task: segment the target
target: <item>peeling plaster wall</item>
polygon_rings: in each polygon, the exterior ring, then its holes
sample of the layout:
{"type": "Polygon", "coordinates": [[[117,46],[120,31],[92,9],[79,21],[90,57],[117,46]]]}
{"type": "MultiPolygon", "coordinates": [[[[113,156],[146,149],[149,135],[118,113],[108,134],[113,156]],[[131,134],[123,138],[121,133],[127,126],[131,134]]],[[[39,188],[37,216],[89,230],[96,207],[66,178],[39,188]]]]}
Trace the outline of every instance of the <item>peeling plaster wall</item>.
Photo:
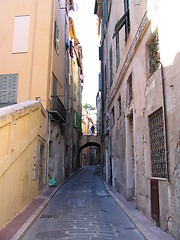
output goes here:
{"type": "Polygon", "coordinates": [[[49,150],[48,169],[48,174],[50,178],[55,178],[56,182],[60,182],[64,181],[65,177],[65,168],[64,164],[65,158],[64,153],[65,155],[65,147],[64,142],[65,140],[63,134],[62,136],[61,130],[58,124],[52,121],[51,120],[50,127],[50,135],[49,150]]]}

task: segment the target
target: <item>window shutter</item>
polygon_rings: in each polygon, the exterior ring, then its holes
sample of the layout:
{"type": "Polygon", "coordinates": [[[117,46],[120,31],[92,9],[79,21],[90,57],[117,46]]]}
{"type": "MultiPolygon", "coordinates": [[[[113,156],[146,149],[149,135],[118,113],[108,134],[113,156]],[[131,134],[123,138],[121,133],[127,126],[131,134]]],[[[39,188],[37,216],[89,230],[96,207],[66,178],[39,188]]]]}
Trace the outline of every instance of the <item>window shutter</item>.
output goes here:
{"type": "Polygon", "coordinates": [[[1,107],[17,103],[17,96],[18,78],[18,74],[11,74],[7,75],[0,75],[0,107],[1,107]]]}
{"type": "Polygon", "coordinates": [[[120,56],[119,47],[119,34],[117,34],[116,37],[116,70],[118,68],[120,60],[120,56]]]}
{"type": "Polygon", "coordinates": [[[108,18],[107,3],[107,0],[104,0],[103,5],[103,20],[104,24],[107,22],[108,18]]]}
{"type": "Polygon", "coordinates": [[[130,31],[130,17],[129,4],[129,0],[124,0],[124,14],[119,20],[116,24],[115,27],[113,37],[113,39],[125,24],[125,39],[127,39],[130,31]]]}
{"type": "Polygon", "coordinates": [[[102,89],[102,73],[100,71],[99,76],[99,91],[103,90],[102,89]]]}
{"type": "Polygon", "coordinates": [[[101,39],[103,42],[104,36],[104,20],[102,18],[101,25],[101,39]]]}
{"type": "Polygon", "coordinates": [[[110,8],[112,1],[113,0],[109,0],[109,8],[110,8]]]}
{"type": "Polygon", "coordinates": [[[102,55],[102,51],[103,51],[102,47],[103,46],[99,47],[99,60],[102,61],[103,60],[102,55]]]}

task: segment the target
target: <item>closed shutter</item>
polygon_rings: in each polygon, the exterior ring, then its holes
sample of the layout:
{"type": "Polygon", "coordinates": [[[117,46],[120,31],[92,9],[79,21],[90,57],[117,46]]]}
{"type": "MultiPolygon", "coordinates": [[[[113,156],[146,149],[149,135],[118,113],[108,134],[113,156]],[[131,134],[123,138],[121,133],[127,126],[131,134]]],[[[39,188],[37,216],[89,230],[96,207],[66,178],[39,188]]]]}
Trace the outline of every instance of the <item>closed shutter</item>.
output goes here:
{"type": "Polygon", "coordinates": [[[103,5],[103,21],[105,25],[107,21],[108,20],[108,16],[107,5],[107,0],[104,0],[103,5]]]}
{"type": "Polygon", "coordinates": [[[7,75],[0,75],[0,107],[2,107],[10,105],[17,103],[17,96],[18,78],[18,74],[9,74],[7,75]]]}

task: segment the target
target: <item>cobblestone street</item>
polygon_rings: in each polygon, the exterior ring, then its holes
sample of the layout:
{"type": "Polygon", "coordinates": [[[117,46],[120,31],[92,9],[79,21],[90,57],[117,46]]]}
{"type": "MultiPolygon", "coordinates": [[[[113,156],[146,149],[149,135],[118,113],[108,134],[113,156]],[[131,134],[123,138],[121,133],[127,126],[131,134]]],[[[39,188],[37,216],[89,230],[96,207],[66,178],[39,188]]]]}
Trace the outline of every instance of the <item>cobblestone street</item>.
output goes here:
{"type": "Polygon", "coordinates": [[[74,239],[78,240],[93,239],[105,240],[116,239],[126,239],[130,240],[143,239],[140,234],[122,211],[116,204],[106,190],[101,177],[99,173],[99,169],[96,167],[89,167],[81,170],[66,182],[59,190],[46,207],[37,220],[23,238],[25,240],[40,239],[44,240],[67,239],[74,239]]]}

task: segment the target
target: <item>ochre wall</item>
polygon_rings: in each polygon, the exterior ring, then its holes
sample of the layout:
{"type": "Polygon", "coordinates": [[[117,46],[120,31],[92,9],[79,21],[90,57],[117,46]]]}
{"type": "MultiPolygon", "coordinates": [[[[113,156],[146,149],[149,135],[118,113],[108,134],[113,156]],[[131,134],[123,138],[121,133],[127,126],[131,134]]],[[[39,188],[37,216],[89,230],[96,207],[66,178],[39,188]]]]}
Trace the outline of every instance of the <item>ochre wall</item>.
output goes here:
{"type": "Polygon", "coordinates": [[[46,132],[46,114],[40,102],[34,101],[23,102],[23,103],[4,108],[3,109],[0,114],[0,140],[1,144],[0,151],[0,204],[0,211],[1,215],[0,222],[0,228],[9,220],[13,217],[33,199],[42,190],[45,183],[45,176],[46,132]],[[43,144],[44,147],[42,161],[42,167],[40,167],[40,144],[43,144]],[[41,179],[42,186],[39,189],[40,170],[43,175],[41,179]]]}
{"type": "Polygon", "coordinates": [[[21,102],[29,100],[34,100],[38,97],[40,97],[44,107],[46,108],[47,104],[47,96],[49,95],[48,91],[47,86],[49,79],[50,65],[49,61],[51,61],[50,55],[51,47],[52,21],[52,5],[53,1],[35,0],[26,1],[22,0],[14,1],[13,0],[5,1],[1,0],[0,3],[0,21],[2,24],[0,35],[0,50],[1,54],[0,65],[0,74],[19,74],[18,79],[18,85],[17,102],[21,102]],[[21,53],[12,53],[13,44],[14,24],[14,19],[18,16],[30,16],[29,32],[28,41],[28,48],[27,52],[21,53]]]}

